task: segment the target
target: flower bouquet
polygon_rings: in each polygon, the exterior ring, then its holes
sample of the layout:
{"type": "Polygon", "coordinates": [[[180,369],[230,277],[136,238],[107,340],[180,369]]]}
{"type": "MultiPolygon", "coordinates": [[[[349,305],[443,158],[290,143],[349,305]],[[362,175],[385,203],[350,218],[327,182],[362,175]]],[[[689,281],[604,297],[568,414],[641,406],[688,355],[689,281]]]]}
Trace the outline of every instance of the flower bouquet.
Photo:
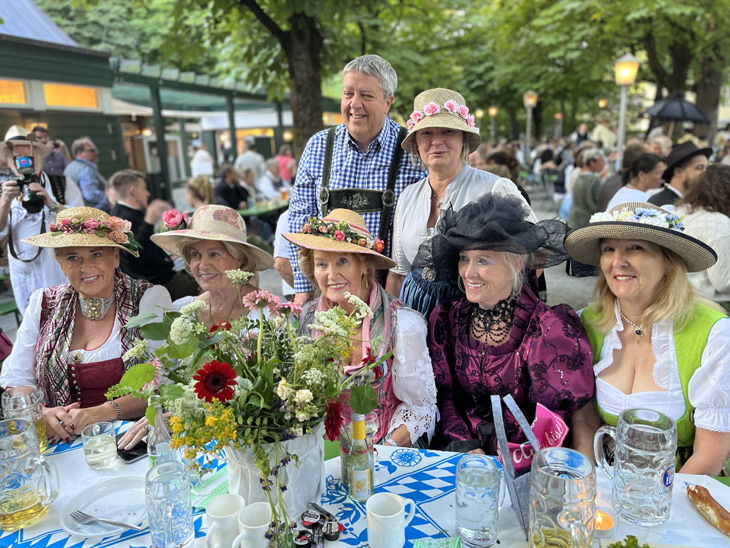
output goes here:
{"type": "MultiPolygon", "coordinates": [[[[208,330],[198,318],[198,312],[206,305],[201,301],[195,301],[179,310],[165,312],[162,322],[151,323],[155,314],[141,314],[131,319],[127,327],[140,327],[142,338],[126,354],[148,361],[134,365],[106,395],[110,398],[131,394],[145,399],[159,393],[163,403],[171,412],[172,447],[182,448],[189,462],[195,462],[200,453],[216,457],[220,451],[252,453],[260,475],[260,487],[272,507],[272,523],[268,534],[272,546],[286,547],[295,523],[289,516],[283,494],[287,489],[282,472],[291,477],[299,463],[298,455],[287,451],[287,442],[323,429],[331,441],[337,439],[343,424],[342,405],[337,399],[343,391],[350,390],[350,405],[359,412],[368,412],[377,406],[377,394],[368,383],[358,382],[359,376],[344,377],[341,364],[349,359],[358,325],[365,316],[372,314],[368,306],[355,296],[348,297],[354,310],[351,314],[338,307],[315,313],[316,338],[295,335],[291,315],[302,310],[297,304],[279,302],[278,297],[260,289],[241,298],[244,305],[259,312],[258,320],[242,317],[231,322],[224,321],[208,330]],[[151,354],[146,340],[164,341],[151,354]]],[[[237,269],[225,273],[240,289],[252,275],[237,269]]],[[[371,361],[361,370],[365,376],[389,357],[384,355],[380,360],[371,361]]],[[[154,408],[147,408],[147,418],[154,424],[154,408]]]]}

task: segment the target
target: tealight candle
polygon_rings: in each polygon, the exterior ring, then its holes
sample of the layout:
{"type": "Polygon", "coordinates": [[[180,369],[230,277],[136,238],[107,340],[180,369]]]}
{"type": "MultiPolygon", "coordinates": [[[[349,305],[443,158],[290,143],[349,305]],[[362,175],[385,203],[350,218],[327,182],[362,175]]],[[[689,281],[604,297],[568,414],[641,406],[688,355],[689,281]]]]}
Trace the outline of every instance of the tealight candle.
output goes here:
{"type": "Polygon", "coordinates": [[[596,512],[595,525],[595,529],[598,531],[608,531],[614,528],[615,522],[614,518],[606,512],[599,510],[596,512]]]}

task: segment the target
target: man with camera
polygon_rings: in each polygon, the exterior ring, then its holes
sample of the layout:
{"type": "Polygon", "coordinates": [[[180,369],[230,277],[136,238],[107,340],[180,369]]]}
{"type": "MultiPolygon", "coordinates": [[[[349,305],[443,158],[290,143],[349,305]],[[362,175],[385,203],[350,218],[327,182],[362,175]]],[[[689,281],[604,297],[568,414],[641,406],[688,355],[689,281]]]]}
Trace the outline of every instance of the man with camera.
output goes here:
{"type": "Polygon", "coordinates": [[[51,152],[50,148],[35,141],[35,135],[17,124],[7,131],[4,142],[0,143],[0,162],[10,170],[10,175],[2,184],[0,198],[0,238],[9,237],[9,265],[14,294],[20,312],[24,313],[33,290],[59,284],[67,281],[56,259],[52,249],[35,247],[20,242],[24,238],[46,232],[50,224],[55,223],[57,212],[67,207],[83,206],[83,200],[80,190],[73,182],[68,182],[65,192],[65,204],[61,204],[54,198],[48,177],[41,169],[45,160],[51,152]]]}

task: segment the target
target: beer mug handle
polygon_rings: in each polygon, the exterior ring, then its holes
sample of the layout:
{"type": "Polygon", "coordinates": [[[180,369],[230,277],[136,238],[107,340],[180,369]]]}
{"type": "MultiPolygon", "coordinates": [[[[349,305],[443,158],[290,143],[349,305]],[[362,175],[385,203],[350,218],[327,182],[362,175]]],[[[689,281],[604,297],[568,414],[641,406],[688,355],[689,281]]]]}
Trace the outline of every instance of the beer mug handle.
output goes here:
{"type": "Polygon", "coordinates": [[[613,438],[615,444],[616,438],[616,428],[605,425],[598,429],[594,437],[594,453],[597,463],[610,478],[613,479],[613,467],[609,465],[604,450],[603,439],[605,435],[607,435],[613,438]]]}
{"type": "Polygon", "coordinates": [[[415,511],[415,502],[411,499],[403,497],[404,502],[404,506],[409,505],[410,506],[410,510],[407,515],[405,519],[405,524],[403,524],[407,527],[413,519],[415,511]]]}
{"type": "Polygon", "coordinates": [[[44,505],[49,505],[55,501],[59,493],[60,485],[58,471],[54,463],[52,463],[43,458],[41,458],[38,463],[44,470],[44,477],[46,488],[46,497],[43,502],[44,505]]]}
{"type": "Polygon", "coordinates": [[[578,547],[581,546],[586,546],[586,533],[583,521],[583,517],[581,513],[573,510],[565,510],[559,514],[558,519],[559,524],[570,531],[572,542],[572,546],[578,547]]]}

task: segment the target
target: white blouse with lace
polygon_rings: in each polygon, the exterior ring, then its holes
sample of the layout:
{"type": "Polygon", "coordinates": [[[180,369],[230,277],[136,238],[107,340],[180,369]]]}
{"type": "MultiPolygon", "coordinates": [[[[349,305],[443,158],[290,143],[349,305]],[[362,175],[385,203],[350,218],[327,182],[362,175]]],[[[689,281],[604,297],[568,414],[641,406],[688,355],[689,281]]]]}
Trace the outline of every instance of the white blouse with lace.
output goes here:
{"type": "MultiPolygon", "coordinates": [[[[672,322],[666,320],[653,325],[651,342],[655,360],[653,373],[654,381],[662,390],[626,394],[613,385],[599,377],[600,373],[612,364],[614,351],[623,348],[619,336],[624,326],[617,306],[615,326],[605,337],[599,360],[593,367],[596,378],[596,396],[598,405],[606,412],[617,416],[625,408],[649,408],[670,416],[676,421],[684,415],[686,407],[679,375],[672,322]]],[[[700,367],[694,373],[688,385],[688,399],[695,408],[694,423],[696,427],[718,432],[730,432],[730,318],[721,318],[712,328],[702,355],[700,367]]]]}
{"type": "Polygon", "coordinates": [[[392,367],[392,388],[395,395],[401,402],[396,408],[390,422],[388,433],[392,432],[402,424],[407,426],[412,444],[425,433],[430,442],[435,430],[435,425],[439,417],[436,401],[436,389],[434,375],[428,348],[426,344],[427,328],[425,321],[419,313],[409,309],[397,309],[392,367]]]}

